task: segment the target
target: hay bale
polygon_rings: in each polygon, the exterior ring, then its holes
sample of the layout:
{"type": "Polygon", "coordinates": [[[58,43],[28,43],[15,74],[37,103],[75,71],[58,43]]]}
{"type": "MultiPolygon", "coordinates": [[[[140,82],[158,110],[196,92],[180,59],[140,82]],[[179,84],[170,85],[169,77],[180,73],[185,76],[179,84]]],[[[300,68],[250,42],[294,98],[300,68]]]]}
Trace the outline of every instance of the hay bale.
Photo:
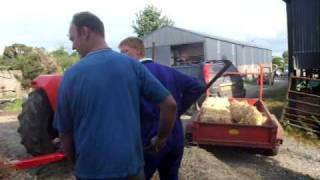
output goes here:
{"type": "Polygon", "coordinates": [[[247,101],[240,101],[234,100],[231,102],[230,109],[230,110],[233,122],[239,123],[244,117],[245,119],[245,115],[247,108],[248,104],[249,105],[247,101]]]}
{"type": "Polygon", "coordinates": [[[263,125],[267,120],[267,119],[262,113],[258,111],[256,107],[249,104],[245,101],[246,102],[242,102],[235,100],[232,103],[231,101],[230,110],[233,121],[240,124],[259,125],[263,125]]]}
{"type": "Polygon", "coordinates": [[[228,98],[210,97],[208,97],[204,102],[202,105],[201,109],[200,116],[201,121],[208,122],[228,123],[231,123],[231,114],[229,108],[230,103],[229,102],[228,98]]]}

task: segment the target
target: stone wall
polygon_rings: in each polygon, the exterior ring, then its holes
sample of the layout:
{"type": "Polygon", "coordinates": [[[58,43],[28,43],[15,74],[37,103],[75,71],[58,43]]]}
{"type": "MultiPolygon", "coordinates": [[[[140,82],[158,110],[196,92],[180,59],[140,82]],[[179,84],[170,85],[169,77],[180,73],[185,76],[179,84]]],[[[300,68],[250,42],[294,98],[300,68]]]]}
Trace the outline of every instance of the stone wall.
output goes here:
{"type": "Polygon", "coordinates": [[[1,70],[0,73],[0,98],[6,98],[10,97],[21,98],[23,94],[22,88],[20,82],[14,77],[17,76],[21,76],[21,71],[15,70],[1,70]]]}

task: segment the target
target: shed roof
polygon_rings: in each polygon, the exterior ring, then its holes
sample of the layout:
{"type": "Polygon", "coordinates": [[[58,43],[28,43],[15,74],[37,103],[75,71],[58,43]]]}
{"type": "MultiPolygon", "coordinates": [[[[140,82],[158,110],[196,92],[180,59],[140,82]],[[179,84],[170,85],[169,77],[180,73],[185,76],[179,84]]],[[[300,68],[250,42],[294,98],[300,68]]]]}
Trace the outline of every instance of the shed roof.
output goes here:
{"type": "Polygon", "coordinates": [[[222,37],[210,35],[205,33],[202,33],[191,30],[186,29],[173,26],[164,26],[158,29],[159,30],[154,31],[151,33],[143,37],[143,39],[144,39],[149,36],[150,36],[156,32],[160,31],[165,28],[172,28],[181,31],[189,33],[192,33],[193,35],[200,36],[204,38],[208,38],[222,41],[229,42],[235,44],[247,46],[252,47],[263,49],[269,50],[271,51],[270,49],[263,47],[258,46],[252,43],[245,42],[241,41],[234,40],[222,37]]]}

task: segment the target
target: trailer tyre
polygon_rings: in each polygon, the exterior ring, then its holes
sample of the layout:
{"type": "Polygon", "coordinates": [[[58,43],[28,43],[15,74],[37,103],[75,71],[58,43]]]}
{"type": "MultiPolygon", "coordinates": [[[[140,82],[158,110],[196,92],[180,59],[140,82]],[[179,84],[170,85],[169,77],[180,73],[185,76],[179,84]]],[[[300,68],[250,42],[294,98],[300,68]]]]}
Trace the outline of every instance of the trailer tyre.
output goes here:
{"type": "Polygon", "coordinates": [[[266,156],[276,156],[279,152],[279,147],[275,147],[277,148],[264,150],[262,154],[266,156]]]}
{"type": "Polygon", "coordinates": [[[21,143],[26,149],[29,154],[34,155],[38,155],[50,153],[54,152],[58,149],[52,142],[53,139],[58,136],[57,132],[53,129],[52,125],[53,119],[53,111],[51,107],[47,96],[43,89],[37,89],[29,94],[28,99],[23,103],[22,107],[22,111],[18,116],[20,127],[19,125],[18,132],[21,138],[21,143]]]}

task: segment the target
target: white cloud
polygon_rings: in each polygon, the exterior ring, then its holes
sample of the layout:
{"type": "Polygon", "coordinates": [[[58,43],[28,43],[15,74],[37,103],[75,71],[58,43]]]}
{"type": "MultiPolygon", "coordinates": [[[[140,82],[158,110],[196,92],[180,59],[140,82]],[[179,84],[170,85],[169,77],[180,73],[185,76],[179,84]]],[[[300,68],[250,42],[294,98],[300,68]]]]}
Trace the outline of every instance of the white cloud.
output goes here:
{"type": "MultiPolygon", "coordinates": [[[[116,48],[119,41],[129,35],[134,35],[133,30],[131,26],[137,12],[143,9],[146,4],[153,4],[162,10],[162,12],[175,21],[176,26],[192,30],[223,37],[242,41],[262,39],[266,40],[271,39],[277,39],[279,34],[286,34],[286,17],[285,2],[278,0],[213,0],[209,1],[201,0],[196,1],[170,0],[142,0],[128,1],[120,0],[116,1],[88,0],[67,1],[59,0],[52,1],[46,0],[7,0],[2,2],[2,9],[0,12],[0,22],[1,26],[0,35],[0,52],[2,52],[4,46],[9,45],[15,42],[22,43],[32,46],[40,46],[50,50],[54,49],[62,45],[70,45],[67,37],[68,27],[73,14],[80,11],[91,11],[101,18],[105,24],[106,34],[106,38],[111,47],[116,48]]],[[[279,47],[284,49],[287,47],[279,47]]]]}

